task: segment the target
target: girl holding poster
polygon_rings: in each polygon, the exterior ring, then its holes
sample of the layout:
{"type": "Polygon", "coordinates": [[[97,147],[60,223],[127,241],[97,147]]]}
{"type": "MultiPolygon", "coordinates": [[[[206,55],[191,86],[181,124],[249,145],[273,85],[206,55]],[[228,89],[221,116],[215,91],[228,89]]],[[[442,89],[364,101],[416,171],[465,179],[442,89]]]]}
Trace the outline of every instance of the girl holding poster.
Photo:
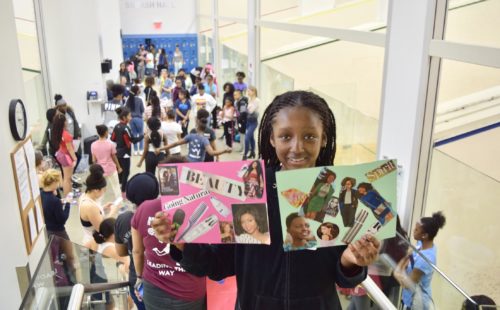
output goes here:
{"type": "MultiPolygon", "coordinates": [[[[268,195],[268,211],[271,239],[271,245],[246,245],[238,244],[234,246],[223,245],[187,244],[172,246],[171,253],[188,272],[200,276],[206,275],[217,280],[236,274],[238,288],[236,308],[244,310],[253,309],[342,309],[334,284],[344,287],[354,287],[366,278],[368,264],[375,262],[380,244],[377,239],[368,235],[347,246],[320,248],[315,251],[310,250],[289,252],[284,252],[277,191],[275,187],[276,178],[275,173],[280,170],[289,170],[319,166],[332,165],[336,150],[336,129],[334,117],[325,100],[313,93],[304,91],[290,91],[276,97],[264,112],[259,130],[259,154],[266,164],[266,188],[268,195]]],[[[169,230],[170,222],[163,212],[158,212],[152,222],[157,237],[164,242],[168,242],[170,234],[169,230]]]]}

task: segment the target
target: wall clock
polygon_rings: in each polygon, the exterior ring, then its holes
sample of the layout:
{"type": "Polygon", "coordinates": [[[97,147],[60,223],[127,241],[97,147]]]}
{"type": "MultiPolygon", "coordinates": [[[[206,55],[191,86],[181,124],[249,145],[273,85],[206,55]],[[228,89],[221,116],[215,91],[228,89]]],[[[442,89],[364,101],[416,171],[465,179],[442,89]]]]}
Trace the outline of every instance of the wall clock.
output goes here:
{"type": "Polygon", "coordinates": [[[9,110],[9,121],[11,133],[14,139],[18,141],[25,139],[27,131],[27,116],[25,107],[23,102],[19,99],[14,99],[10,101],[9,110]]]}

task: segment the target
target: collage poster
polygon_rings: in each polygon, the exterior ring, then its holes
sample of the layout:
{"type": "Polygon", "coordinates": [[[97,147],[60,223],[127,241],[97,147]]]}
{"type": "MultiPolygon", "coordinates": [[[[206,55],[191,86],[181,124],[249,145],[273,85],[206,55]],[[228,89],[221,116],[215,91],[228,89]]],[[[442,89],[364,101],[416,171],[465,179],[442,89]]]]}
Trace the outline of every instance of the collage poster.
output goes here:
{"type": "Polygon", "coordinates": [[[163,210],[167,212],[168,216],[172,223],[172,230],[174,234],[171,238],[171,242],[182,243],[233,243],[270,244],[270,239],[267,206],[264,166],[262,161],[252,161],[198,163],[164,164],[158,166],[161,199],[163,210]]]}
{"type": "Polygon", "coordinates": [[[396,212],[397,164],[395,160],[382,160],[363,164],[348,166],[330,166],[277,172],[276,177],[284,244],[285,251],[308,249],[348,244],[359,239],[366,233],[375,235],[379,240],[394,237],[396,229],[396,212]]]}

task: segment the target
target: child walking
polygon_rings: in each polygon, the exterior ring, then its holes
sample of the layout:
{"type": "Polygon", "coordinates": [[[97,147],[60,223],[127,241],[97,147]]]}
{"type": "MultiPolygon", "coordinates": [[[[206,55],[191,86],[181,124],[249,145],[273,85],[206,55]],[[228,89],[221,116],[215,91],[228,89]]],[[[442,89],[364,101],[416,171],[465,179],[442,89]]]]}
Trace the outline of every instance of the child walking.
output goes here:
{"type": "Polygon", "coordinates": [[[115,110],[118,116],[119,122],[114,128],[112,133],[111,140],[116,143],[116,155],[118,159],[119,165],[122,169],[122,171],[119,175],[119,179],[121,186],[121,192],[123,197],[125,197],[126,184],[130,173],[131,157],[131,149],[132,143],[137,143],[143,139],[144,135],[142,134],[136,137],[132,136],[130,127],[128,125],[131,119],[131,112],[125,107],[120,107],[115,110]]]}
{"type": "Polygon", "coordinates": [[[228,147],[232,147],[232,143],[234,131],[234,127],[235,121],[234,123],[235,115],[235,110],[234,106],[233,99],[227,96],[224,106],[222,113],[223,113],[223,120],[222,120],[224,128],[224,135],[226,144],[228,147]]]}
{"type": "Polygon", "coordinates": [[[141,167],[143,161],[146,160],[146,172],[149,172],[155,175],[157,165],[160,161],[164,160],[166,156],[166,152],[160,149],[168,144],[167,137],[161,129],[161,122],[159,118],[155,117],[151,117],[147,122],[147,125],[149,129],[149,134],[145,138],[145,151],[138,162],[137,167],[141,167]]]}
{"type": "Polygon", "coordinates": [[[168,150],[174,147],[189,143],[188,148],[188,160],[191,162],[204,162],[206,153],[212,156],[215,156],[231,152],[231,148],[227,148],[223,150],[214,150],[211,145],[208,139],[204,135],[204,134],[209,122],[208,120],[210,115],[208,111],[204,109],[202,109],[197,112],[196,125],[196,132],[189,134],[179,141],[168,145],[159,150],[168,150]]]}
{"type": "MultiPolygon", "coordinates": [[[[176,122],[175,123],[176,113],[174,110],[169,110],[167,113],[167,117],[166,121],[162,121],[161,126],[162,131],[164,132],[167,138],[168,143],[173,144],[181,139],[182,130],[181,125],[176,122]]],[[[170,149],[169,151],[170,155],[180,155],[181,151],[181,147],[177,146],[170,149]]]]}
{"type": "MultiPolygon", "coordinates": [[[[264,112],[259,130],[259,154],[266,166],[266,184],[269,222],[272,242],[270,246],[236,244],[233,248],[222,245],[181,244],[170,247],[170,254],[179,260],[181,266],[189,272],[199,276],[208,275],[212,279],[221,279],[236,274],[238,288],[237,293],[238,309],[342,309],[334,284],[344,287],[354,287],[364,280],[367,274],[367,266],[375,261],[380,244],[376,238],[368,235],[348,246],[322,248],[315,251],[302,251],[284,252],[275,174],[278,170],[289,170],[329,165],[333,164],[336,148],[336,129],[334,116],[324,99],[311,92],[299,91],[293,91],[277,96],[264,112]]],[[[157,238],[166,243],[170,235],[170,221],[163,212],[158,212],[152,222],[157,238]]]]}
{"type": "Polygon", "coordinates": [[[118,160],[117,155],[116,145],[107,139],[109,131],[107,125],[97,125],[96,129],[100,139],[92,143],[91,147],[91,151],[93,163],[99,164],[104,169],[104,175],[108,188],[111,189],[112,195],[112,202],[121,195],[120,183],[118,175],[123,172],[118,160]]]}

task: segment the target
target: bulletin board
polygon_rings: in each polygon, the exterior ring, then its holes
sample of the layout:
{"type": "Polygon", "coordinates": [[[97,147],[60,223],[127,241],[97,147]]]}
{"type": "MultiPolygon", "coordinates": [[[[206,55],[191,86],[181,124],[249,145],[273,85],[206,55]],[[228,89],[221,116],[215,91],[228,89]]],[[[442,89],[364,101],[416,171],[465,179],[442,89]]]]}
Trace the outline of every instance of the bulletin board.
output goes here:
{"type": "Polygon", "coordinates": [[[40,193],[35,163],[35,152],[30,135],[25,139],[17,144],[10,154],[16,191],[27,253],[30,254],[35,244],[39,237],[44,225],[43,213],[40,193]]]}

